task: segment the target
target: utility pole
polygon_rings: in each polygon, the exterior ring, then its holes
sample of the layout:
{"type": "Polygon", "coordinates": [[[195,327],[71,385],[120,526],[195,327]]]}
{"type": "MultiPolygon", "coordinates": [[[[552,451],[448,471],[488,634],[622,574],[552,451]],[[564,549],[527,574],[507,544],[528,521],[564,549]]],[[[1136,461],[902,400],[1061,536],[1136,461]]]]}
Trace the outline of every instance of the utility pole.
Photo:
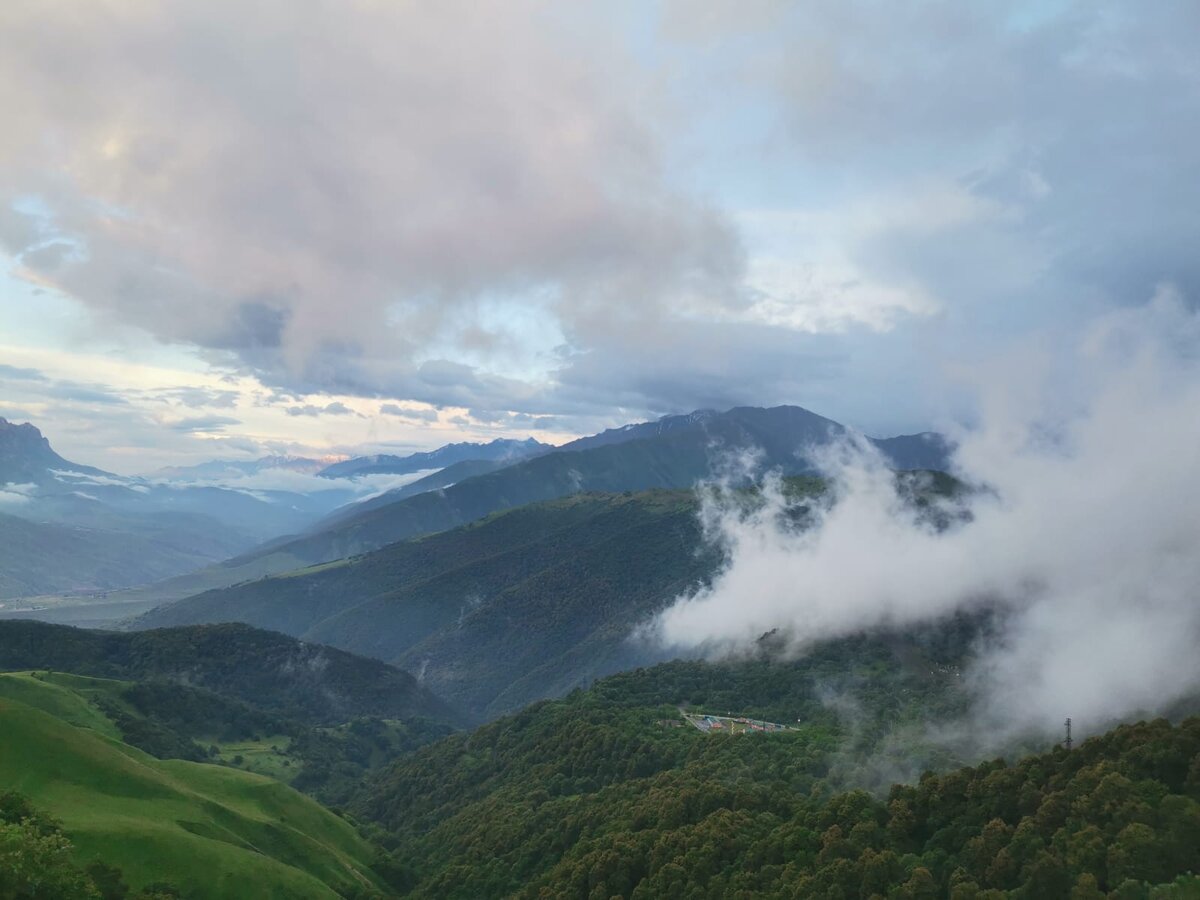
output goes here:
{"type": "Polygon", "coordinates": [[[1068,716],[1065,721],[1065,740],[1063,745],[1068,752],[1072,749],[1073,742],[1071,732],[1072,719],[1068,716]]]}

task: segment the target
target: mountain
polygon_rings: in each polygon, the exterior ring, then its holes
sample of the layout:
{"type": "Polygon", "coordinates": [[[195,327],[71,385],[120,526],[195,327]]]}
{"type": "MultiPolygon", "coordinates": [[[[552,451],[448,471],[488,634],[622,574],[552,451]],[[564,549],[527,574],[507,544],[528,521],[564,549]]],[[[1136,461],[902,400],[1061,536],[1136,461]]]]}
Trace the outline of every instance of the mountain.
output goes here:
{"type": "Polygon", "coordinates": [[[496,439],[488,443],[475,443],[465,442],[449,444],[432,451],[412,453],[406,456],[376,455],[357,457],[335,463],[324,468],[318,474],[329,478],[348,477],[367,474],[407,474],[430,469],[440,469],[450,465],[468,460],[504,462],[517,459],[550,449],[549,445],[545,445],[533,438],[523,440],[496,439]]]}
{"type": "Polygon", "coordinates": [[[102,470],[69,462],[55,452],[48,441],[36,427],[29,423],[17,424],[0,417],[0,488],[7,484],[40,484],[54,479],[53,471],[72,471],[94,476],[109,476],[102,470]]]}
{"type": "Polygon", "coordinates": [[[180,481],[211,481],[248,476],[270,471],[282,470],[310,474],[316,474],[332,464],[329,458],[319,459],[282,455],[274,455],[252,460],[215,460],[188,466],[178,466],[161,468],[148,477],[180,481]]]}
{"type": "MultiPolygon", "coordinates": [[[[604,433],[598,446],[551,450],[517,462],[493,463],[467,460],[392,492],[335,510],[300,534],[272,539],[252,550],[196,572],[113,598],[112,616],[134,615],[157,602],[173,601],[209,590],[371,551],[400,540],[455,528],[499,511],[589,491],[612,492],[691,488],[699,481],[738,467],[747,449],[755,448],[761,468],[776,467],[786,475],[813,472],[812,452],[849,432],[843,426],[795,406],[770,409],[740,408],[721,413],[703,412],[604,433]]],[[[875,442],[897,468],[944,468],[949,454],[945,442],[937,435],[912,435],[875,442]]]]}
{"type": "Polygon", "coordinates": [[[121,741],[111,721],[93,707],[88,691],[76,692],[59,677],[35,673],[20,677],[0,676],[0,727],[5,752],[0,753],[0,894],[15,897],[99,898],[81,877],[70,887],[54,888],[71,860],[111,885],[121,882],[136,890],[167,882],[187,897],[203,900],[239,896],[332,900],[358,890],[378,891],[384,884],[371,868],[375,852],[350,823],[277,780],[233,769],[178,760],[159,760],[121,741]],[[29,893],[16,888],[18,878],[33,882],[29,893]]]}
{"type": "Polygon", "coordinates": [[[468,526],[388,547],[363,557],[209,592],[152,610],[134,622],[137,628],[201,622],[244,621],[386,660],[404,660],[431,688],[479,716],[488,715],[493,702],[505,710],[570,688],[639,660],[623,643],[630,624],[706,575],[716,563],[711,554],[698,555],[700,528],[692,492],[658,492],[634,495],[580,495],[500,513],[468,526]]]}
{"type": "MultiPolygon", "coordinates": [[[[752,447],[766,452],[768,459],[764,464],[782,466],[786,474],[794,474],[795,464],[788,456],[808,452],[850,432],[845,426],[798,407],[782,406],[768,409],[749,407],[735,408],[723,413],[712,409],[699,410],[683,415],[670,415],[651,422],[629,424],[570,442],[557,449],[564,451],[580,451],[637,441],[699,434],[709,436],[725,451],[752,447]],[[778,439],[783,438],[784,446],[779,446],[778,439]]],[[[868,438],[897,469],[944,469],[949,455],[949,447],[941,436],[931,432],[882,439],[868,438]]]]}
{"type": "Polygon", "coordinates": [[[161,513],[138,517],[106,516],[105,528],[92,527],[82,515],[79,524],[34,521],[0,513],[0,600],[49,594],[97,593],[156,581],[196,569],[244,548],[246,538],[226,529],[215,528],[212,521],[190,515],[161,513]]]}
{"type": "Polygon", "coordinates": [[[331,725],[323,715],[312,716],[293,706],[288,714],[270,710],[221,693],[156,677],[133,681],[80,675],[56,671],[0,673],[0,696],[37,707],[81,727],[90,727],[159,758],[218,763],[273,777],[325,802],[343,803],[366,773],[409,751],[446,736],[455,729],[449,724],[413,715],[402,720],[356,715],[345,722],[331,725]]]}
{"type": "Polygon", "coordinates": [[[1036,755],[989,760],[970,767],[928,742],[927,717],[961,711],[962,691],[956,667],[970,643],[952,629],[937,634],[940,646],[915,633],[828,643],[798,662],[671,663],[613,677],[558,701],[548,702],[421,749],[364,784],[348,808],[389,831],[393,871],[403,872],[407,896],[416,898],[571,897],[860,897],[1187,898],[1200,890],[1200,790],[1200,718],[1125,725],[1066,750],[1042,745],[1036,755]],[[683,711],[764,719],[787,726],[776,733],[729,734],[726,727],[705,733],[684,718],[683,711]],[[887,781],[913,773],[912,766],[941,770],[887,789],[887,781]]]}
{"type": "Polygon", "coordinates": [[[93,631],[32,621],[0,620],[0,671],[46,668],[75,674],[128,679],[158,678],[207,689],[250,703],[259,708],[308,721],[340,723],[361,715],[401,719],[416,716],[454,722],[460,715],[418,683],[410,674],[373,659],[366,659],[329,647],[306,643],[284,635],[235,624],[165,629],[130,633],[93,631]]]}
{"type": "Polygon", "coordinates": [[[354,518],[358,515],[422,493],[452,486],[460,481],[497,470],[512,464],[512,460],[475,460],[471,459],[452,464],[400,487],[389,490],[377,496],[347,504],[326,516],[314,528],[321,528],[354,518]]]}
{"type": "MultiPolygon", "coordinates": [[[[151,610],[134,622],[134,627],[158,627],[200,622],[243,621],[388,661],[421,675],[422,683],[479,718],[491,718],[542,698],[561,695],[602,675],[660,660],[665,651],[629,641],[632,629],[713,574],[723,559],[720,549],[703,541],[695,492],[657,490],[630,494],[580,494],[497,513],[464,527],[392,545],[366,555],[208,592],[151,610]]],[[[820,479],[800,477],[786,482],[800,510],[825,489],[820,479]]],[[[948,493],[958,488],[948,477],[933,480],[924,490],[948,493]]]]}
{"type": "Polygon", "coordinates": [[[704,409],[681,415],[669,415],[650,422],[628,424],[592,435],[583,437],[563,445],[558,449],[565,450],[584,450],[631,441],[656,437],[675,431],[690,429],[698,427],[702,428],[720,414],[716,410],[704,409]]]}
{"type": "MultiPolygon", "coordinates": [[[[784,406],[771,409],[737,408],[724,413],[696,413],[658,430],[653,423],[623,432],[629,439],[619,440],[611,433],[597,446],[552,451],[452,485],[345,515],[341,511],[295,540],[276,544],[226,564],[233,576],[240,566],[258,563],[272,567],[269,556],[278,555],[282,566],[297,558],[314,564],[362,553],[411,536],[445,530],[504,509],[587,491],[617,492],[665,488],[688,488],[725,470],[737,470],[747,450],[755,452],[760,469],[776,468],[788,476],[815,472],[812,454],[850,432],[843,426],[801,408],[784,406]]],[[[911,435],[874,442],[897,469],[944,469],[949,449],[937,435],[911,435]]]]}
{"type": "Polygon", "coordinates": [[[169,578],[219,562],[283,533],[294,533],[370,488],[340,487],[337,481],[308,479],[293,470],[302,461],[278,457],[257,461],[257,473],[239,474],[227,485],[120,476],[63,459],[32,423],[18,425],[0,420],[0,598],[102,592],[169,578]],[[267,477],[277,471],[286,478],[267,477]]]}

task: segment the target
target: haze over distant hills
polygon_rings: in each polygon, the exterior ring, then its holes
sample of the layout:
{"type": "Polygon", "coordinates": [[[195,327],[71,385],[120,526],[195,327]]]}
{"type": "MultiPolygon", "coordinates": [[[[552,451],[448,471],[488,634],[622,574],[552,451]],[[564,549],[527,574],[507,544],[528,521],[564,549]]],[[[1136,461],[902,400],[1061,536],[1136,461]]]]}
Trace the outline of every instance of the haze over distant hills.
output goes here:
{"type": "Polygon", "coordinates": [[[247,476],[269,471],[282,470],[310,474],[315,474],[341,459],[337,457],[313,458],[283,455],[271,455],[252,460],[214,460],[193,465],[167,467],[150,473],[149,477],[183,481],[208,481],[232,477],[247,476]]]}
{"type": "Polygon", "coordinates": [[[404,456],[381,454],[357,457],[337,462],[323,468],[317,473],[326,478],[348,477],[369,474],[407,474],[432,469],[441,469],[454,464],[470,460],[496,462],[506,462],[555,449],[532,438],[521,440],[499,438],[487,443],[462,442],[449,444],[431,451],[414,453],[404,456]]]}
{"type": "MultiPolygon", "coordinates": [[[[49,534],[33,544],[37,551],[17,559],[16,545],[10,546],[8,597],[56,591],[109,590],[174,577],[173,581],[137,594],[141,611],[156,597],[166,600],[372,550],[398,540],[457,527],[495,512],[588,491],[612,492],[690,488],[753,452],[760,470],[775,469],[789,476],[813,472],[813,453],[850,433],[844,426],[798,407],[703,411],[622,427],[553,448],[533,440],[456,444],[408,457],[361,457],[326,467],[313,482],[329,491],[308,493],[257,488],[255,478],[312,479],[311,475],[287,470],[308,461],[269,459],[242,464],[227,483],[182,485],[118,477],[61,460],[33,425],[9,426],[7,471],[26,473],[28,488],[0,487],[14,496],[3,512],[68,528],[91,528],[102,534],[49,534]],[[445,467],[361,503],[335,489],[352,481],[335,473],[353,470],[355,479],[403,478],[439,464],[445,467]],[[95,564],[113,543],[128,551],[114,554],[115,565],[95,564]],[[133,536],[123,543],[103,537],[111,532],[133,536]],[[151,522],[156,543],[138,535],[151,522]],[[389,475],[370,471],[390,467],[389,475]]],[[[948,448],[938,435],[922,434],[873,441],[897,469],[945,467],[948,448]]],[[[222,462],[193,467],[191,472],[215,472],[222,462]]]]}
{"type": "MultiPolygon", "coordinates": [[[[351,515],[342,510],[293,541],[277,542],[244,559],[230,561],[230,567],[281,553],[280,564],[292,568],[297,562],[316,563],[365,552],[408,537],[453,528],[496,511],[582,492],[688,488],[729,468],[740,466],[747,451],[753,453],[759,471],[774,469],[788,476],[815,472],[814,453],[851,434],[845,426],[798,407],[784,406],[768,409],[747,407],[716,413],[706,411],[610,431],[455,483],[442,489],[385,502],[383,497],[351,515]]],[[[896,469],[944,469],[949,450],[944,440],[935,434],[921,434],[871,441],[896,469]]]]}
{"type": "MultiPolygon", "coordinates": [[[[105,592],[170,578],[219,562],[280,534],[298,531],[333,509],[407,480],[402,476],[361,473],[351,478],[315,478],[330,460],[274,456],[249,461],[221,460],[164,470],[148,477],[125,477],[65,459],[54,451],[48,439],[32,423],[16,424],[0,418],[0,599],[43,595],[105,592]]],[[[499,455],[496,447],[479,451],[499,455]]]]}

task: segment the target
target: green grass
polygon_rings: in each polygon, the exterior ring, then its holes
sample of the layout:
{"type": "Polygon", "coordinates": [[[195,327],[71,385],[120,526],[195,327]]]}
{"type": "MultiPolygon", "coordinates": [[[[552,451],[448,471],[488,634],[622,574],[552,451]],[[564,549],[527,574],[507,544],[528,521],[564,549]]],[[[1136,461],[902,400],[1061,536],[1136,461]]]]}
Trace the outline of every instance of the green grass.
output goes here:
{"type": "Polygon", "coordinates": [[[223,763],[236,766],[250,772],[286,782],[297,774],[303,761],[287,752],[292,739],[286,735],[274,735],[255,740],[228,742],[216,742],[219,752],[217,759],[223,763]]]}
{"type": "MultiPolygon", "coordinates": [[[[83,865],[97,858],[119,867],[134,888],[156,881],[169,881],[194,897],[331,898],[355,884],[375,884],[369,868],[372,851],[349,824],[292,789],[272,779],[225,767],[154,758],[112,738],[87,710],[86,697],[56,683],[18,674],[0,680],[0,790],[16,790],[28,796],[35,805],[61,821],[83,865]],[[94,728],[68,724],[90,721],[94,728]],[[18,693],[35,705],[14,698],[18,693]]],[[[102,679],[77,679],[88,684],[102,679]]]]}
{"type": "Polygon", "coordinates": [[[0,673],[0,697],[20,702],[41,710],[71,725],[92,729],[115,740],[120,740],[121,735],[115,724],[89,700],[94,696],[102,694],[117,699],[125,683],[104,679],[58,673],[30,672],[0,673]]]}

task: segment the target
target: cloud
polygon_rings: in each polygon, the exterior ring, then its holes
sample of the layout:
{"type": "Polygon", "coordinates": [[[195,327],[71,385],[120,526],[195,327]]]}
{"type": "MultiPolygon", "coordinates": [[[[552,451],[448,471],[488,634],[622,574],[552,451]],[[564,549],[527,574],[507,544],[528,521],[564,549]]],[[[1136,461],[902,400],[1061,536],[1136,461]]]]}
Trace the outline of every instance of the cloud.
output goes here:
{"type": "Polygon", "coordinates": [[[149,483],[174,487],[180,484],[216,486],[249,493],[262,499],[268,499],[269,492],[285,492],[309,495],[323,494],[344,495],[338,502],[352,502],[369,499],[390,490],[401,487],[437,471],[432,469],[402,475],[376,474],[334,479],[319,477],[315,474],[278,467],[245,474],[231,468],[220,474],[178,478],[151,478],[149,483]]]}
{"type": "Polygon", "coordinates": [[[380,414],[398,417],[418,422],[433,423],[438,422],[438,411],[434,409],[413,408],[403,407],[397,404],[385,403],[380,406],[380,414]]]}
{"type": "Polygon", "coordinates": [[[127,405],[127,399],[110,386],[101,384],[84,384],[68,381],[56,381],[43,388],[38,389],[41,394],[46,397],[80,404],[110,406],[120,406],[127,405]]]}
{"type": "Polygon", "coordinates": [[[21,506],[30,502],[36,491],[37,485],[30,483],[7,483],[0,485],[0,506],[21,506]]]}
{"type": "Polygon", "coordinates": [[[509,4],[481,13],[474,4],[264,3],[7,5],[0,21],[0,100],[8,118],[0,143],[0,240],[39,283],[55,284],[91,309],[101,330],[141,327],[162,340],[199,348],[206,361],[252,371],[284,394],[364,397],[557,419],[581,430],[705,406],[796,402],[880,433],[926,428],[937,415],[966,415],[949,372],[1038,332],[1064,341],[1096,314],[1138,302],[1162,279],[1200,297],[1200,189],[1191,161],[1200,106],[1191,58],[1198,13],[1188,4],[922,4],[919,10],[857,2],[664,4],[617,16],[610,5],[509,4]]]}
{"type": "Polygon", "coordinates": [[[323,415],[351,415],[358,416],[362,415],[347,407],[342,401],[335,401],[322,406],[307,404],[287,407],[286,411],[289,416],[304,416],[315,417],[323,415]]]}
{"type": "MultiPolygon", "coordinates": [[[[803,391],[796,399],[828,394],[827,413],[880,428],[946,413],[949,370],[1038,332],[1063,341],[1105,310],[1141,302],[1158,281],[1174,281],[1191,299],[1200,296],[1200,266],[1188,249],[1200,231],[1200,185],[1188,173],[1200,100],[1185,37],[1199,24],[1196,7],[1167,3],[1150,11],[1134,3],[978,5],[935,2],[916,10],[865,3],[743,4],[717,1],[698,14],[692,4],[665,3],[664,35],[686,49],[688,69],[709,88],[713,153],[704,172],[715,180],[731,176],[748,150],[744,139],[722,142],[719,135],[737,105],[769,123],[757,180],[742,188],[739,221],[752,256],[750,282],[767,293],[750,311],[759,320],[822,332],[822,348],[848,365],[796,374],[796,355],[767,349],[759,364],[781,374],[743,382],[776,391],[789,378],[803,391]]],[[[667,351],[663,367],[675,362],[680,387],[703,356],[667,351]]]]}
{"type": "Polygon", "coordinates": [[[50,470],[57,480],[74,485],[85,485],[134,487],[129,480],[119,476],[97,475],[66,470],[50,470]]]}
{"type": "Polygon", "coordinates": [[[342,379],[360,379],[365,394],[421,372],[428,386],[430,346],[463,358],[492,347],[542,352],[544,338],[509,324],[516,318],[567,322],[598,313],[618,317],[625,309],[695,310],[740,306],[743,257],[735,231],[721,213],[677,186],[663,166],[649,95],[638,105],[620,42],[581,41],[578,16],[587,20],[592,35],[609,26],[591,10],[566,15],[547,4],[528,1],[486,11],[459,1],[428,6],[259,3],[216,2],[157,7],[123,3],[6,7],[0,34],[0,95],[7,121],[0,147],[0,206],[36,196],[37,216],[6,214],[14,248],[45,256],[50,251],[26,245],[35,231],[81,250],[29,266],[112,322],[141,326],[165,341],[183,341],[229,355],[277,385],[330,390],[342,379]]]}
{"type": "Polygon", "coordinates": [[[16,367],[4,364],[0,364],[0,379],[43,382],[48,380],[45,375],[36,369],[16,367]]]}
{"type": "Polygon", "coordinates": [[[224,431],[227,427],[241,424],[241,420],[232,417],[219,415],[208,415],[182,419],[168,424],[168,428],[176,432],[193,433],[215,433],[224,431]]]}
{"type": "Polygon", "coordinates": [[[184,386],[153,392],[154,399],[158,399],[191,408],[218,408],[227,409],[234,408],[241,395],[237,390],[220,390],[194,386],[184,386]]]}
{"type": "Polygon", "coordinates": [[[1104,726],[1111,717],[1160,710],[1200,689],[1200,661],[1190,649],[1200,635],[1200,560],[1193,550],[1200,540],[1200,417],[1200,314],[1189,312],[1175,292],[1164,288],[1147,310],[1115,312],[1092,324],[1067,355],[1026,352],[1000,365],[982,367],[985,416],[980,428],[963,435],[956,459],[961,478],[983,488],[968,501],[969,519],[942,531],[916,516],[899,495],[892,475],[865,444],[825,461],[836,499],[807,531],[782,528],[787,502],[779,491],[768,491],[765,506],[748,514],[720,505],[707,509],[712,533],[729,549],[729,563],[709,588],[681,597],[653,626],[664,643],[718,654],[742,650],[776,628],[792,654],[801,654],[816,641],[891,627],[916,627],[958,611],[1000,607],[1004,626],[998,638],[980,647],[966,675],[976,697],[981,730],[999,739],[1025,729],[1051,731],[1068,714],[1086,731],[1104,726]]]}

